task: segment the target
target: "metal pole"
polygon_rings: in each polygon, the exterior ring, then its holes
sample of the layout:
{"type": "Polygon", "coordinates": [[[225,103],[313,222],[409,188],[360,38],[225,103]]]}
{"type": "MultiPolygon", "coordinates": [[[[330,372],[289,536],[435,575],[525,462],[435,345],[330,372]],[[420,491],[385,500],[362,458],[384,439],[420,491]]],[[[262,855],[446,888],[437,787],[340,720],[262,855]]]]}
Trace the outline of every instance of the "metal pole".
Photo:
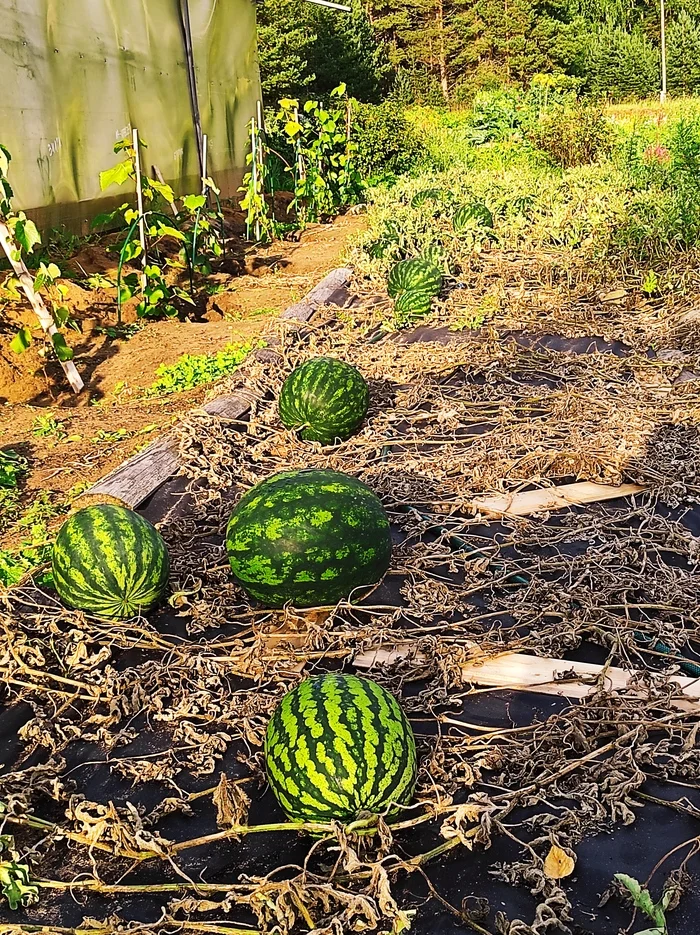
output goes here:
{"type": "Polygon", "coordinates": [[[665,103],[667,96],[667,74],[665,24],[665,0],[660,0],[661,34],[661,85],[660,102],[665,103]]]}
{"type": "Polygon", "coordinates": [[[200,166],[200,175],[204,177],[202,162],[203,148],[203,133],[198,98],[196,79],[196,75],[188,0],[180,0],[180,10],[187,69],[188,84],[197,144],[197,149],[200,166]]]}
{"type": "Polygon", "coordinates": [[[137,206],[139,214],[139,230],[140,242],[142,250],[142,289],[146,289],[146,277],[145,268],[147,263],[145,221],[142,185],[142,176],[138,129],[133,129],[133,143],[136,178],[136,186],[137,206]]]}

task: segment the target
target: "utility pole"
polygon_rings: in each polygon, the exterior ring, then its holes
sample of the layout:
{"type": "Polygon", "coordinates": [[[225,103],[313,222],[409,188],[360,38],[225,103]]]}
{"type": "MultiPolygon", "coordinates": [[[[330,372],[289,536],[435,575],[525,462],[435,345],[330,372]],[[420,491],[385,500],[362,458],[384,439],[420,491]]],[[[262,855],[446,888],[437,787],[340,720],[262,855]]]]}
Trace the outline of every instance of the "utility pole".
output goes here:
{"type": "Polygon", "coordinates": [[[660,101],[662,104],[666,102],[667,94],[667,79],[666,56],[665,18],[665,0],[660,0],[660,7],[661,27],[660,31],[661,43],[661,86],[660,101]]]}

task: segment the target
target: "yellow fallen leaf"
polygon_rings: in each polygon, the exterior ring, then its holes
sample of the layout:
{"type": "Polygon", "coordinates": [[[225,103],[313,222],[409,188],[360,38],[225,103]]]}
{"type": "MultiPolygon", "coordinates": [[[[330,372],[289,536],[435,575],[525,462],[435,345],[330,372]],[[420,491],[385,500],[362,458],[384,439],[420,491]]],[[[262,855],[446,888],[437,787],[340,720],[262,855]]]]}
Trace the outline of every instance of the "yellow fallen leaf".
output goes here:
{"type": "Polygon", "coordinates": [[[544,862],[544,873],[549,879],[558,880],[570,876],[574,871],[576,860],[562,849],[553,844],[544,862]]]}

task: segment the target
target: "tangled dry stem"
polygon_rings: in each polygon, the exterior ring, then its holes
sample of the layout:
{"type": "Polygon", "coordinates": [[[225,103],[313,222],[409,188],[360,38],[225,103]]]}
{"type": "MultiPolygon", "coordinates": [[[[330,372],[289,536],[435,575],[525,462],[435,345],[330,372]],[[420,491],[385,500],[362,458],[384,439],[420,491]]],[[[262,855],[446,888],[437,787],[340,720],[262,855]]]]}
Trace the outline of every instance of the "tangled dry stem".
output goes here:
{"type": "MultiPolygon", "coordinates": [[[[700,778],[697,719],[679,713],[658,642],[696,659],[698,543],[682,516],[698,499],[700,370],[690,324],[622,303],[594,316],[591,297],[567,280],[568,305],[555,302],[552,278],[521,264],[515,283],[512,257],[489,257],[471,295],[498,287],[504,297],[499,328],[427,335],[441,341],[376,336],[383,306],[371,300],[330,311],[309,327],[280,323],[273,340],[228,388],[243,380],[256,399],[246,422],[228,422],[195,412],[177,428],[190,494],[162,527],[173,558],[169,615],[110,624],[64,609],[50,596],[27,586],[5,595],[0,622],[0,672],[10,702],[32,710],[19,729],[20,751],[0,776],[1,821],[37,878],[41,900],[22,923],[0,926],[0,931],[108,932],[291,932],[405,931],[416,911],[396,894],[396,880],[423,874],[429,893],[467,928],[489,935],[543,935],[554,928],[571,933],[572,902],[561,882],[546,875],[544,860],[553,843],[571,850],[585,837],[635,820],[649,777],[694,785],[700,778]],[[401,697],[419,738],[422,756],[417,803],[395,822],[361,820],[352,827],[249,821],[248,812],[264,782],[261,748],[268,716],[283,694],[309,671],[350,665],[357,654],[407,640],[415,651],[372,673],[401,697]],[[230,579],[222,541],[231,506],[242,491],[278,470],[321,466],[355,474],[378,492],[401,535],[386,588],[359,605],[270,612],[253,607],[230,579]],[[609,693],[602,684],[583,702],[517,728],[478,724],[480,691],[462,681],[465,662],[509,649],[560,657],[586,643],[599,646],[610,663],[640,672],[630,691],[609,693]],[[326,352],[356,364],[372,384],[372,410],[360,435],[332,449],[302,443],[280,428],[274,402],[285,374],[299,361],[326,352]],[[512,841],[514,859],[492,868],[498,879],[530,888],[537,905],[529,922],[474,909],[475,892],[455,907],[442,895],[430,862],[454,848],[486,849],[497,835],[512,841]],[[470,506],[477,496],[574,479],[647,483],[650,492],[632,502],[528,519],[485,520],[470,506]],[[150,894],[170,899],[159,918],[135,923],[107,910],[73,928],[59,925],[64,899],[90,896],[128,901],[150,894]],[[507,337],[507,333],[555,331],[559,335],[627,341],[625,353],[571,353],[507,337]],[[295,857],[287,863],[273,849],[256,856],[244,850],[251,838],[278,835],[295,857]],[[118,795],[91,799],[89,764],[105,767],[118,795]],[[188,837],[164,832],[189,816],[196,831],[210,808],[219,828],[188,837]],[[215,868],[225,841],[234,860],[219,874],[193,855],[211,855],[215,868]],[[139,875],[145,863],[161,865],[161,881],[139,875]],[[300,864],[295,836],[303,830],[306,856],[300,864]],[[406,839],[420,828],[423,850],[406,839]],[[150,807],[140,790],[159,790],[150,807]],[[647,353],[651,332],[661,353],[647,353]]],[[[454,321],[454,293],[433,324],[454,321]]]]}

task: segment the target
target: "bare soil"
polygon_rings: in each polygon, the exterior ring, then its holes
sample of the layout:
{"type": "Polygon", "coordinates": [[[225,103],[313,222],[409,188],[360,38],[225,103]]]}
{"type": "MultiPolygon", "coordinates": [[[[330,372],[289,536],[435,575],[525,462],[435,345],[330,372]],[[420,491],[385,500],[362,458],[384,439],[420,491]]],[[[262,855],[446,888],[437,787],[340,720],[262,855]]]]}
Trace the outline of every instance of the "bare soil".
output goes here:
{"type": "MultiPolygon", "coordinates": [[[[9,349],[12,333],[0,334],[0,444],[29,458],[31,469],[26,481],[27,503],[38,490],[67,491],[78,483],[94,482],[147,442],[184,411],[198,404],[211,387],[203,387],[157,399],[143,397],[142,390],[152,384],[159,365],[175,363],[183,354],[212,354],[233,342],[246,342],[258,339],[275,316],[302,298],[326,273],[339,264],[347,239],[361,228],[363,219],[349,214],[329,224],[311,226],[295,241],[278,242],[263,248],[240,249],[230,272],[217,273],[208,278],[209,296],[193,321],[168,320],[148,322],[130,338],[113,338],[104,329],[116,325],[115,290],[86,289],[67,279],[67,304],[82,330],[66,335],[87,388],[77,398],[67,390],[61,368],[42,357],[39,342],[19,357],[9,349]],[[48,415],[61,422],[61,436],[36,436],[37,420],[48,415]]],[[[115,260],[102,243],[88,245],[65,265],[82,278],[98,273],[111,277],[116,275],[115,260]]],[[[35,324],[25,307],[5,308],[5,316],[13,324],[35,324]]],[[[123,321],[134,322],[133,308],[124,307],[123,321]]]]}

